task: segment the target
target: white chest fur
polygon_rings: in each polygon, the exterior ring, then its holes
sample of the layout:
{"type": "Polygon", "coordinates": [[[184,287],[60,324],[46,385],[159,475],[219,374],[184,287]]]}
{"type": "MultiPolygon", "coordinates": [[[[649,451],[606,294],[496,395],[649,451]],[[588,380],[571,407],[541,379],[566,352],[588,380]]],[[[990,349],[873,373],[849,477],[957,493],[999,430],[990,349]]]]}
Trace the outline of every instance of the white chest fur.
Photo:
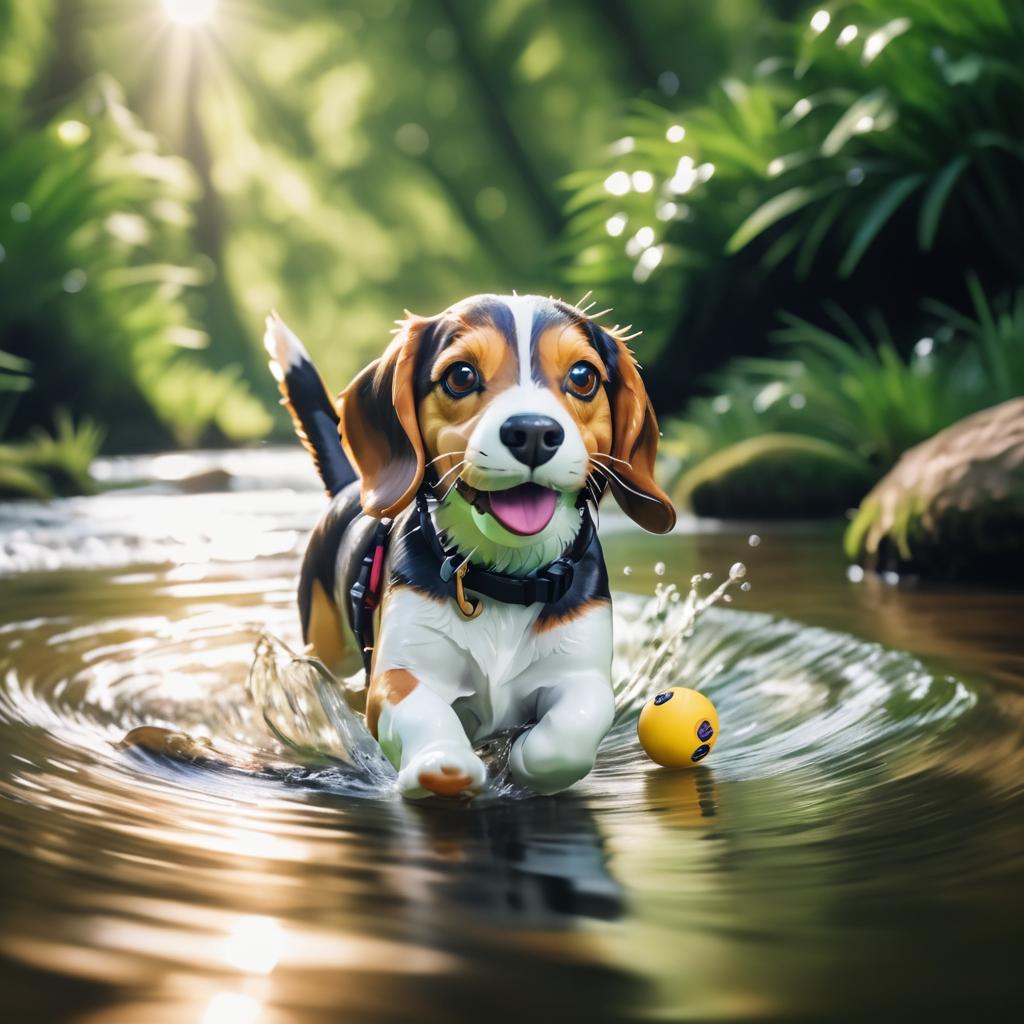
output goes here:
{"type": "Polygon", "coordinates": [[[472,620],[463,619],[452,600],[439,601],[400,586],[385,596],[374,666],[375,673],[398,668],[408,670],[450,705],[455,705],[472,739],[480,739],[498,730],[525,725],[534,718],[538,695],[561,682],[568,675],[584,674],[602,680],[609,689],[612,642],[610,605],[602,604],[569,622],[539,632],[535,627],[544,605],[516,606],[485,599],[481,614],[472,620]]]}

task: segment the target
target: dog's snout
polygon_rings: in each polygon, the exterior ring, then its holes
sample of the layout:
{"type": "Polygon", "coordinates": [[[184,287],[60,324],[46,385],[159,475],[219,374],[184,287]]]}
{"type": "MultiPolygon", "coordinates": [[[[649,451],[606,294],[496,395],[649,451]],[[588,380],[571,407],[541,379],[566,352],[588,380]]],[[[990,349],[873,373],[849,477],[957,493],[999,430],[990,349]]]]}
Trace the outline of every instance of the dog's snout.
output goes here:
{"type": "Polygon", "coordinates": [[[542,465],[552,458],[564,440],[565,434],[563,427],[552,417],[540,415],[520,414],[508,418],[500,428],[499,435],[501,441],[517,460],[532,468],[542,465]]]}

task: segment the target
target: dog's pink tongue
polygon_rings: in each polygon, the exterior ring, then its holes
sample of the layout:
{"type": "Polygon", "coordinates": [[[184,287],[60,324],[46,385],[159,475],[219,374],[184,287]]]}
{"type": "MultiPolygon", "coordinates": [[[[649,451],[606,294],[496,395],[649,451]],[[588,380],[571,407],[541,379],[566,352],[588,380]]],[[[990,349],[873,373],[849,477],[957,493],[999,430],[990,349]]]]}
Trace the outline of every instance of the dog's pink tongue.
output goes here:
{"type": "Polygon", "coordinates": [[[507,490],[490,492],[489,496],[490,508],[492,514],[502,526],[514,533],[522,535],[530,535],[540,532],[550,521],[554,513],[557,501],[557,495],[555,491],[529,482],[507,490]]]}

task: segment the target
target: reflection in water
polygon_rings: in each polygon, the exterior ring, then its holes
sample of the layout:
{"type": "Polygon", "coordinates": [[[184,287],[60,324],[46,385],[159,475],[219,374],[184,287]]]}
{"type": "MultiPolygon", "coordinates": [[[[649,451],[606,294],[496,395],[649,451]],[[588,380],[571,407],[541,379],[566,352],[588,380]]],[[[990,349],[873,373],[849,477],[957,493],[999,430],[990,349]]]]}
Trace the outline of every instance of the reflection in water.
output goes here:
{"type": "Polygon", "coordinates": [[[220,992],[211,999],[202,1018],[203,1024],[253,1024],[259,1017],[263,1008],[262,1003],[254,997],[240,993],[220,992]]]}
{"type": "MultiPolygon", "coordinates": [[[[446,874],[437,894],[440,903],[456,905],[495,919],[518,919],[533,927],[564,924],[568,918],[617,919],[623,910],[620,888],[606,869],[607,855],[593,816],[584,803],[570,793],[556,800],[533,799],[509,803],[491,803],[474,812],[440,810],[436,807],[410,808],[407,813],[425,846],[453,869],[446,874]]],[[[438,906],[438,914],[446,913],[444,906],[438,906]]]]}
{"type": "MultiPolygon", "coordinates": [[[[158,463],[145,490],[0,511],[0,557],[7,572],[0,610],[0,981],[12,1021],[167,1022],[526,1019],[634,1020],[981,1014],[1013,996],[1024,843],[1019,597],[851,585],[832,539],[760,529],[756,549],[742,532],[652,541],[610,536],[614,575],[644,590],[743,558],[755,588],[735,596],[743,611],[710,610],[686,643],[683,602],[619,599],[616,620],[620,713],[591,779],[558,799],[530,798],[499,783],[491,797],[467,806],[411,806],[392,796],[392,772],[365,735],[343,687],[266,636],[296,636],[293,579],[305,532],[321,507],[302,454],[196,457],[191,464],[158,463]],[[665,681],[698,687],[714,700],[724,726],[720,745],[698,770],[658,770],[637,752],[634,719],[644,698],[665,681]],[[220,472],[221,494],[182,493],[171,474],[220,472]],[[880,636],[939,658],[926,663],[858,637],[880,636]],[[754,609],[816,622],[813,629],[754,609]]],[[[109,465],[111,478],[149,470],[141,461],[109,465]]],[[[504,739],[488,755],[499,769],[504,739]]]]}
{"type": "Polygon", "coordinates": [[[225,938],[223,959],[227,965],[252,974],[269,974],[279,961],[284,943],[284,934],[279,923],[274,918],[247,915],[239,918],[225,938]]]}

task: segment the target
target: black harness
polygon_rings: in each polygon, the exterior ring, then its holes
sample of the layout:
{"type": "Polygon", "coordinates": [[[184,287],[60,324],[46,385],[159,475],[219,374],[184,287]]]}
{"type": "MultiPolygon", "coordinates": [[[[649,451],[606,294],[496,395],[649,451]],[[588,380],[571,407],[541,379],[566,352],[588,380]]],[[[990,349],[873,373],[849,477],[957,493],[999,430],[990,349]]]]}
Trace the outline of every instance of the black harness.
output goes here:
{"type": "MultiPolygon", "coordinates": [[[[506,604],[528,606],[536,603],[553,604],[565,597],[573,585],[576,568],[592,542],[595,530],[588,505],[582,498],[580,503],[581,527],[571,546],[557,559],[528,576],[517,576],[473,565],[453,548],[446,548],[434,526],[428,503],[427,491],[425,487],[416,494],[416,510],[421,534],[437,561],[438,580],[466,619],[475,618],[482,608],[482,601],[467,596],[465,591],[506,604]]],[[[368,675],[375,641],[374,618],[383,590],[383,569],[394,520],[380,520],[362,559],[357,577],[350,590],[350,622],[361,646],[364,666],[368,675]]]]}

